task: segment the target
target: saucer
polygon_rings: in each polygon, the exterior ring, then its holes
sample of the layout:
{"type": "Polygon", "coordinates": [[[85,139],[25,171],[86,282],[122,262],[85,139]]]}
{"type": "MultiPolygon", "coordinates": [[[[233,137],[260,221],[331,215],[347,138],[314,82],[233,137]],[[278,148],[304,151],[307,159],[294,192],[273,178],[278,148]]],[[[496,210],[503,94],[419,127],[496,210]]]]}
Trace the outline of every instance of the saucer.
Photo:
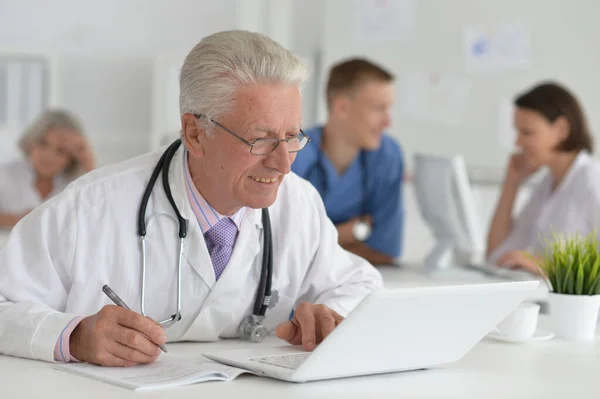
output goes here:
{"type": "Polygon", "coordinates": [[[516,338],[504,335],[499,333],[495,331],[489,333],[487,336],[488,337],[495,340],[514,343],[521,343],[541,341],[552,339],[555,335],[554,333],[543,329],[538,329],[531,337],[527,338],[516,338]]]}

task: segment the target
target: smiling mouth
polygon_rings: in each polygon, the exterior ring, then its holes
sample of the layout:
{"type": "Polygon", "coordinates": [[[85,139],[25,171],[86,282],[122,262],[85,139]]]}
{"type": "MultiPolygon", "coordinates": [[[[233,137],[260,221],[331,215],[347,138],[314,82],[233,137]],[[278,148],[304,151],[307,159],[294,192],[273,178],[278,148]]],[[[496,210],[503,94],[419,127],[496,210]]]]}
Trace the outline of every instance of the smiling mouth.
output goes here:
{"type": "Polygon", "coordinates": [[[275,183],[278,181],[278,178],[271,178],[257,177],[249,176],[249,178],[257,182],[262,183],[270,184],[275,183]]]}

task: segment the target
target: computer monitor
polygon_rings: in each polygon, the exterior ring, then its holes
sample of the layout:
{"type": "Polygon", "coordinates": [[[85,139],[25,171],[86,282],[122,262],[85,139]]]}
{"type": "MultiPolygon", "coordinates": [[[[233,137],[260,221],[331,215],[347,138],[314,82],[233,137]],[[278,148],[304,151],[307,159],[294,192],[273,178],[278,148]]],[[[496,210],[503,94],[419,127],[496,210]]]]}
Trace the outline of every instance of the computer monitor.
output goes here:
{"type": "Polygon", "coordinates": [[[426,269],[433,271],[445,270],[455,265],[473,264],[483,262],[485,249],[484,238],[477,219],[478,214],[468,175],[464,158],[460,156],[444,157],[422,154],[414,154],[414,187],[420,212],[424,220],[431,230],[436,240],[434,248],[429,252],[424,260],[424,265],[426,269]]]}

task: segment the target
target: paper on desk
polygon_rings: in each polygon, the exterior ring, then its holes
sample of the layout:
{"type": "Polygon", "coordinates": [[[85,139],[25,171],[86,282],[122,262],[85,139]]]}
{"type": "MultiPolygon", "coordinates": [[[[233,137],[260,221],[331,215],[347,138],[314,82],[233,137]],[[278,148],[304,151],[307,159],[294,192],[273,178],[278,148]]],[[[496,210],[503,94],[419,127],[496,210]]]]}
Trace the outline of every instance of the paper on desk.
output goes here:
{"type": "Polygon", "coordinates": [[[201,358],[184,356],[170,355],[165,356],[153,363],[131,367],[105,367],[84,363],[71,363],[54,366],[55,369],[78,375],[133,390],[152,390],[180,386],[214,380],[229,381],[234,379],[243,373],[249,373],[249,371],[228,366],[201,358]]]}

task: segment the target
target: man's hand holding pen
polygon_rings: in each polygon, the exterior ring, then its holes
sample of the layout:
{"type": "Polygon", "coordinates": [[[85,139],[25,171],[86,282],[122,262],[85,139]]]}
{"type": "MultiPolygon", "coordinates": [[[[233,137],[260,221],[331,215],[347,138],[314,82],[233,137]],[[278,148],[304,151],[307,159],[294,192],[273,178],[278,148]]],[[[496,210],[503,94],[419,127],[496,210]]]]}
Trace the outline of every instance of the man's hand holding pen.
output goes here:
{"type": "Polygon", "coordinates": [[[69,343],[71,355],[80,361],[107,366],[132,366],[155,361],[161,352],[159,345],[166,344],[167,338],[161,326],[151,319],[133,311],[114,305],[106,305],[97,314],[84,318],[72,332],[69,343]]]}

